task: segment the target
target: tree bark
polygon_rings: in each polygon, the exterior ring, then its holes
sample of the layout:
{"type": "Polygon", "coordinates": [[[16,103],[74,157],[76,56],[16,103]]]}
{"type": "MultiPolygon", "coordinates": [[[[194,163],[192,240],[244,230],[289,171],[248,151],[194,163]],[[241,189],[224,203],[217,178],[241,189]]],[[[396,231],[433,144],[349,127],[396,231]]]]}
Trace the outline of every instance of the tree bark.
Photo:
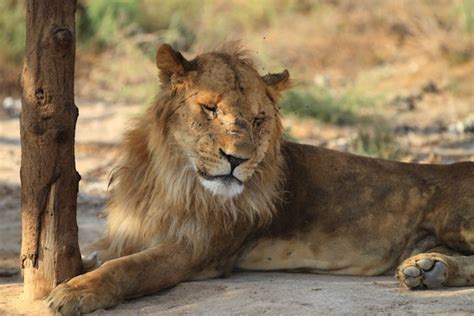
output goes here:
{"type": "Polygon", "coordinates": [[[81,263],[77,231],[76,215],[78,184],[80,177],[75,168],[74,145],[75,132],[78,110],[74,103],[75,22],[76,0],[26,0],[26,44],[25,57],[21,80],[22,88],[22,111],[20,120],[21,138],[21,191],[22,237],[21,262],[24,276],[24,285],[23,298],[30,300],[41,298],[48,294],[52,288],[65,280],[77,275],[81,272],[81,263]]]}

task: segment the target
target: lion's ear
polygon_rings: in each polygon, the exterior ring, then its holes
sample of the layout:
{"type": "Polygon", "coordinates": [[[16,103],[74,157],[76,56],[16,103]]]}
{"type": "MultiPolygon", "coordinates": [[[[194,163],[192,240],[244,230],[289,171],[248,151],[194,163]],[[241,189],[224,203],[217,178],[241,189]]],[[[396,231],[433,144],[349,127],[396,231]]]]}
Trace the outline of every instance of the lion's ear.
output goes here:
{"type": "Polygon", "coordinates": [[[173,49],[170,45],[165,43],[159,46],[156,55],[156,62],[157,66],[160,71],[160,80],[164,83],[169,83],[172,75],[175,74],[180,75],[184,75],[191,68],[189,61],[184,58],[180,52],[173,49]]]}
{"type": "Polygon", "coordinates": [[[274,74],[268,74],[264,76],[262,76],[262,78],[266,84],[270,87],[276,92],[278,93],[286,89],[287,89],[291,86],[291,82],[289,78],[289,74],[288,70],[285,69],[283,72],[274,74]]]}

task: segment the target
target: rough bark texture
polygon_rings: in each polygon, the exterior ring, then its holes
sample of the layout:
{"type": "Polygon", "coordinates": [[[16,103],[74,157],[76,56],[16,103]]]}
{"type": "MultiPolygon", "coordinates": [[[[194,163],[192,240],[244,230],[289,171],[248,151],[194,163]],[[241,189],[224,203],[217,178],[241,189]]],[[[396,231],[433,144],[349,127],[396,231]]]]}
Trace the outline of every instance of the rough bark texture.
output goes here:
{"type": "Polygon", "coordinates": [[[23,107],[20,121],[21,129],[21,181],[22,241],[21,260],[24,277],[24,299],[36,299],[44,297],[57,284],[80,273],[81,264],[77,233],[76,212],[78,184],[80,177],[75,168],[74,151],[74,137],[78,110],[74,103],[75,20],[76,0],[27,0],[26,5],[27,26],[25,58],[22,76],[22,97],[23,107]]]}

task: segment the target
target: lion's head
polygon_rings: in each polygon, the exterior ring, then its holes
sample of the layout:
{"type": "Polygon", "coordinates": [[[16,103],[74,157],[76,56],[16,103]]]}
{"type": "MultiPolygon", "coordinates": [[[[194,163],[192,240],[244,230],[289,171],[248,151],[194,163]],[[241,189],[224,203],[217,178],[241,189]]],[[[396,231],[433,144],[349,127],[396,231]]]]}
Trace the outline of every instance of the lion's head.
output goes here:
{"type": "Polygon", "coordinates": [[[117,168],[113,171],[111,197],[106,211],[109,237],[112,242],[110,250],[119,254],[127,254],[165,239],[190,244],[195,255],[202,253],[207,249],[210,240],[235,225],[240,225],[241,229],[257,226],[261,227],[269,223],[281,198],[281,190],[284,180],[284,163],[280,150],[282,131],[281,121],[276,102],[281,91],[289,86],[289,72],[260,76],[244,52],[235,45],[229,43],[216,51],[199,55],[192,60],[187,60],[178,52],[165,44],[158,48],[156,60],[162,85],[156,101],[135,123],[125,135],[119,151],[120,156],[117,168]]]}
{"type": "Polygon", "coordinates": [[[167,135],[172,138],[178,150],[186,157],[189,167],[193,169],[204,187],[215,195],[226,197],[234,197],[240,194],[270,151],[273,155],[280,141],[282,130],[281,123],[276,103],[279,93],[289,85],[289,74],[286,70],[278,74],[259,75],[252,63],[236,45],[229,44],[218,51],[202,54],[189,61],[167,44],[162,44],[157,51],[156,60],[160,73],[163,92],[170,98],[156,115],[161,117],[167,135]]]}

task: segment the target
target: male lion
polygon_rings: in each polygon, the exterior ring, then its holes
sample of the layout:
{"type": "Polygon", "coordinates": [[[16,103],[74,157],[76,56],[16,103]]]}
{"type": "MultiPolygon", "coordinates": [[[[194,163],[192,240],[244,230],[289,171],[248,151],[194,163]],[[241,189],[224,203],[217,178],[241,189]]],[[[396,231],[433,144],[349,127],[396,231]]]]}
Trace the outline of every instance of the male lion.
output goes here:
{"type": "Polygon", "coordinates": [[[369,276],[395,272],[401,284],[410,289],[474,285],[474,162],[466,162],[449,165],[420,165],[373,159],[282,140],[282,125],[277,103],[281,91],[289,86],[289,72],[260,76],[244,52],[233,45],[228,45],[220,50],[200,55],[190,61],[166,44],[158,48],[156,59],[162,86],[156,102],[124,137],[119,166],[113,177],[111,201],[107,208],[107,234],[88,249],[96,252],[83,263],[88,272],[54,288],[48,299],[50,309],[61,314],[77,314],[115,305],[127,298],[154,293],[183,281],[221,277],[235,270],[304,270],[309,272],[369,276]]]}

